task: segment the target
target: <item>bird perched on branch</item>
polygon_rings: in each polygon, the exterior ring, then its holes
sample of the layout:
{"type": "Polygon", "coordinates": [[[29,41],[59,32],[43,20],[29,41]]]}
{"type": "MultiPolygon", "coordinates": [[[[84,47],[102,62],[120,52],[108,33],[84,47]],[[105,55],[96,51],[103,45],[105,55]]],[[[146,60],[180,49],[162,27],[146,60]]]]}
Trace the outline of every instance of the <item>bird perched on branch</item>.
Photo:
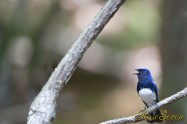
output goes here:
{"type": "MultiPolygon", "coordinates": [[[[134,69],[138,72],[134,74],[136,74],[138,78],[137,91],[140,97],[144,103],[145,104],[145,108],[147,108],[154,105],[158,102],[159,102],[158,95],[158,90],[157,86],[152,77],[151,73],[148,69],[144,68],[136,68],[138,69],[134,69]]],[[[151,113],[150,116],[152,116],[157,117],[151,120],[147,120],[147,122],[152,123],[156,122],[161,123],[162,121],[158,118],[162,115],[161,114],[159,109],[157,110],[156,111],[151,113]]]]}

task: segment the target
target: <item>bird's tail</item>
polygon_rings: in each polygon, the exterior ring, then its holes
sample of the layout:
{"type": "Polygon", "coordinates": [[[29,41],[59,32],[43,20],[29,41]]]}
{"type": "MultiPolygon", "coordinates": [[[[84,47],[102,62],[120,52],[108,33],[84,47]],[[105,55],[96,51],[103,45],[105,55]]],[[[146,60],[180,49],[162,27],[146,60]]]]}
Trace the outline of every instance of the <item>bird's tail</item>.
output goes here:
{"type": "Polygon", "coordinates": [[[157,110],[156,111],[156,112],[151,113],[150,116],[151,116],[151,120],[147,120],[148,123],[153,123],[157,122],[158,123],[163,123],[161,122],[163,121],[158,118],[162,115],[159,109],[157,110]]]}

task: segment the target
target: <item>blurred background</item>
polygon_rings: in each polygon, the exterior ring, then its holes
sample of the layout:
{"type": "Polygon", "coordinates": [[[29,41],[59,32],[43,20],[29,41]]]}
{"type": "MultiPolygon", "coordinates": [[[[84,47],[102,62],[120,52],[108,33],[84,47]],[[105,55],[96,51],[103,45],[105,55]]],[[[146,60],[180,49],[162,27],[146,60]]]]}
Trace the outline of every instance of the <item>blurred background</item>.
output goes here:
{"type": "MultiPolygon", "coordinates": [[[[187,84],[187,0],[127,0],[94,42],[83,57],[67,86],[63,89],[58,99],[57,114],[53,124],[94,124],[111,119],[137,114],[145,106],[136,93],[137,77],[131,74],[135,72],[134,68],[142,67],[146,67],[150,69],[156,82],[159,87],[159,95],[160,99],[167,97],[183,89],[187,84]]],[[[104,4],[107,0],[0,0],[0,124],[25,124],[30,105],[33,100],[47,80],[51,73],[70,47],[104,4]]],[[[168,110],[169,114],[182,114],[185,116],[182,122],[171,121],[167,123],[172,124],[183,124],[187,123],[187,99],[185,98],[163,108],[168,110]]],[[[140,122],[143,124],[147,122],[140,122]]]]}

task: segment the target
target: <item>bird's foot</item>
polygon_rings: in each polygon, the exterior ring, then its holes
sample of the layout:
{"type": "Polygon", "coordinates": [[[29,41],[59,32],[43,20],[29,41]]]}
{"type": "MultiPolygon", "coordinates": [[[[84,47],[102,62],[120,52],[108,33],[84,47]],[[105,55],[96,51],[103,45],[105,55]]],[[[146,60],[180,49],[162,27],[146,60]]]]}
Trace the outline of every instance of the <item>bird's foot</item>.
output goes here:
{"type": "Polygon", "coordinates": [[[147,106],[145,106],[146,107],[142,110],[138,112],[140,113],[143,113],[147,108],[147,106]]]}
{"type": "Polygon", "coordinates": [[[145,109],[140,111],[139,111],[138,115],[141,115],[145,113],[145,109]]]}
{"type": "Polygon", "coordinates": [[[145,109],[144,110],[140,110],[139,113],[142,113],[145,109]]]}

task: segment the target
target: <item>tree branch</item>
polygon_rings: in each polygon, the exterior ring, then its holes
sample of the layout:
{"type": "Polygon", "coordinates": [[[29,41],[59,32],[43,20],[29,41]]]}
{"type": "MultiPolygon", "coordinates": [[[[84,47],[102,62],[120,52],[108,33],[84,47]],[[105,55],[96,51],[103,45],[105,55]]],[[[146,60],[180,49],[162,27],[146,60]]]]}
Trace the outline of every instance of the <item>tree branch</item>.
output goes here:
{"type": "MultiPolygon", "coordinates": [[[[186,88],[179,92],[161,101],[157,103],[157,105],[152,106],[148,108],[144,111],[145,113],[145,111],[149,113],[154,111],[159,108],[164,107],[164,106],[174,102],[186,96],[187,96],[187,86],[186,88]]],[[[141,113],[137,115],[127,117],[121,118],[116,119],[107,121],[105,122],[99,123],[102,124],[122,124],[129,123],[133,123],[138,122],[143,120],[140,120],[137,118],[144,114],[143,112],[141,113]]]]}
{"type": "Polygon", "coordinates": [[[49,78],[47,82],[42,89],[38,95],[34,100],[30,108],[27,120],[27,124],[51,124],[52,121],[56,114],[56,100],[61,90],[67,83],[72,74],[76,67],[76,66],[82,58],[85,52],[92,43],[93,41],[98,35],[102,30],[107,23],[113,16],[115,13],[119,8],[125,1],[126,0],[108,0],[106,4],[105,4],[97,15],[90,24],[80,36],[67,53],[58,65],[54,71],[49,78]]]}

